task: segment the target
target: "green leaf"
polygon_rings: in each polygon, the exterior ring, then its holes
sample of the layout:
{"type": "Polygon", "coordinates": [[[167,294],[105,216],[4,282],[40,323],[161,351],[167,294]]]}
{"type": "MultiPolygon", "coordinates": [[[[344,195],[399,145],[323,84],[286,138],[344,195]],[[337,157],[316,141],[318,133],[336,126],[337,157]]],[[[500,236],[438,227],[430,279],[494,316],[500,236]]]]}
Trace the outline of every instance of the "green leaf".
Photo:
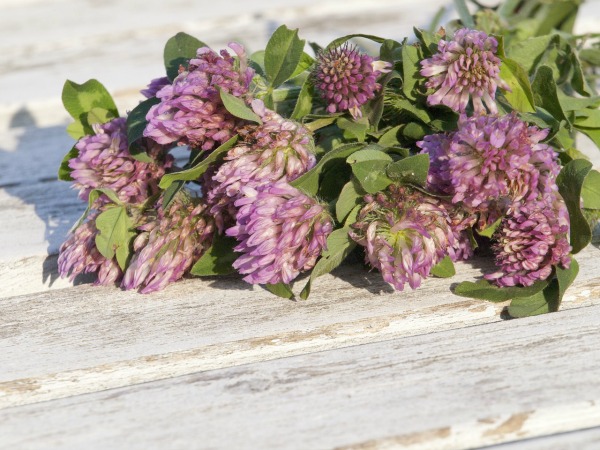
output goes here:
{"type": "Polygon", "coordinates": [[[100,195],[104,194],[114,203],[120,206],[123,206],[123,204],[120,200],[115,192],[110,189],[106,188],[100,188],[98,189],[93,189],[90,193],[88,197],[88,203],[86,209],[70,230],[71,232],[78,228],[83,222],[93,208],[100,195]]]}
{"type": "Polygon", "coordinates": [[[366,117],[356,120],[348,119],[344,117],[340,117],[337,121],[337,126],[341,129],[345,131],[344,136],[349,139],[356,138],[360,142],[364,142],[366,137],[366,133],[369,127],[368,119],[366,117]]]}
{"type": "Polygon", "coordinates": [[[117,117],[110,111],[103,108],[93,107],[87,114],[87,123],[91,125],[94,124],[103,124],[117,117]]]}
{"type": "Polygon", "coordinates": [[[503,59],[500,71],[500,78],[509,85],[511,90],[504,92],[504,95],[514,109],[523,112],[535,112],[535,107],[532,89],[526,72],[516,61],[509,59],[503,59]]]}
{"type": "Polygon", "coordinates": [[[322,253],[321,257],[311,272],[309,280],[303,289],[300,295],[301,299],[307,299],[310,293],[312,282],[318,277],[328,273],[339,266],[343,261],[357,245],[348,235],[350,228],[346,227],[340,229],[334,230],[327,239],[327,249],[322,253]]]}
{"type": "Polygon", "coordinates": [[[503,217],[501,217],[498,219],[492,224],[488,226],[484,229],[479,231],[478,229],[477,234],[484,237],[491,238],[501,223],[503,219],[503,217]]]}
{"type": "Polygon", "coordinates": [[[277,87],[289,79],[295,72],[302,58],[305,41],[298,38],[298,29],[290,30],[284,24],[274,32],[266,46],[264,59],[266,75],[272,87],[277,87]]]}
{"type": "Polygon", "coordinates": [[[168,40],[165,46],[163,56],[167,77],[172,81],[176,78],[179,73],[179,69],[180,65],[187,66],[189,60],[196,57],[197,50],[202,47],[206,47],[206,44],[194,37],[184,32],[179,32],[168,40]]]}
{"type": "Polygon", "coordinates": [[[465,0],[454,0],[454,4],[457,12],[463,25],[467,28],[471,28],[471,29],[475,28],[475,24],[466,4],[465,0]]]}
{"type": "Polygon", "coordinates": [[[101,195],[105,195],[110,201],[118,205],[123,206],[123,202],[119,199],[117,193],[111,189],[107,188],[98,188],[92,190],[89,195],[88,200],[88,206],[91,208],[101,195]]]}
{"type": "Polygon", "coordinates": [[[408,183],[422,186],[426,185],[429,168],[429,155],[425,154],[420,154],[408,157],[395,162],[389,165],[386,170],[387,176],[393,180],[399,181],[403,183],[408,183]]]}
{"type": "Polygon", "coordinates": [[[573,283],[579,272],[579,265],[577,261],[573,258],[572,258],[568,269],[564,269],[558,266],[555,267],[557,281],[558,281],[559,290],[558,292],[559,306],[566,291],[569,286],[573,283]]]}
{"type": "Polygon", "coordinates": [[[455,275],[456,271],[453,263],[450,257],[447,255],[431,269],[431,274],[437,277],[444,278],[449,278],[455,275]]]}
{"type": "Polygon", "coordinates": [[[294,297],[294,293],[289,285],[284,283],[278,283],[276,284],[270,284],[262,285],[266,290],[279,297],[287,299],[291,299],[294,297]]]}
{"type": "Polygon", "coordinates": [[[580,208],[581,192],[585,179],[592,167],[592,162],[577,159],[570,162],[563,167],[557,178],[557,183],[559,191],[565,202],[569,212],[570,222],[570,243],[572,247],[572,253],[576,254],[591,242],[591,231],[590,226],[583,215],[580,208]]]}
{"type": "Polygon", "coordinates": [[[398,146],[400,143],[397,136],[400,129],[402,125],[397,125],[384,133],[379,139],[378,144],[384,147],[398,146]]]}
{"type": "Polygon", "coordinates": [[[402,89],[406,97],[411,100],[416,100],[416,98],[413,91],[419,78],[421,77],[419,72],[421,68],[420,63],[421,58],[419,54],[419,49],[413,45],[409,45],[405,42],[402,48],[403,81],[402,89]]]}
{"type": "Polygon", "coordinates": [[[118,117],[118,110],[111,95],[101,83],[94,79],[90,79],[81,85],[69,80],[64,83],[62,94],[62,100],[65,108],[70,115],[77,121],[83,124],[86,129],[90,125],[87,121],[87,114],[95,108],[103,109],[111,113],[114,117],[118,117]]]}
{"type": "Polygon", "coordinates": [[[569,269],[563,269],[555,266],[556,276],[544,290],[529,297],[514,299],[511,303],[508,309],[509,315],[513,317],[525,317],[558,311],[563,297],[566,290],[572,283],[578,274],[579,268],[577,261],[572,259],[569,269]]]}
{"type": "Polygon", "coordinates": [[[125,206],[116,206],[108,209],[99,214],[95,221],[98,232],[95,239],[95,243],[98,250],[105,258],[111,259],[117,254],[117,260],[121,269],[125,269],[130,250],[130,244],[136,233],[132,231],[134,226],[125,206]]]}
{"type": "Polygon", "coordinates": [[[576,118],[575,123],[578,127],[589,128],[600,128],[600,110],[594,109],[595,110],[587,109],[583,109],[585,110],[576,111],[576,118]]]}
{"type": "Polygon", "coordinates": [[[319,184],[319,179],[321,174],[327,166],[337,161],[344,160],[353,153],[365,147],[365,145],[360,143],[352,143],[337,147],[325,154],[312,169],[290,183],[293,186],[302,190],[308,194],[313,195],[317,195],[319,184]]]}
{"type": "Polygon", "coordinates": [[[293,79],[301,74],[312,66],[315,62],[314,58],[313,58],[309,55],[307,53],[303,52],[301,56],[300,61],[294,72],[290,77],[290,79],[293,79]]]}
{"type": "Polygon", "coordinates": [[[336,121],[337,117],[333,116],[334,117],[323,117],[317,118],[314,120],[310,122],[304,123],[305,128],[306,128],[311,131],[314,132],[331,124],[336,121]]]}
{"type": "Polygon", "coordinates": [[[159,184],[160,189],[167,189],[174,181],[189,181],[198,179],[209,167],[214,162],[235,145],[238,139],[238,135],[231,138],[209,154],[207,158],[195,166],[188,169],[163,175],[159,184]]]}
{"type": "Polygon", "coordinates": [[[262,124],[262,121],[259,116],[250,109],[246,104],[243,99],[239,98],[220,89],[220,97],[225,107],[230,113],[236,117],[253,122],[260,124],[262,124]]]}
{"type": "Polygon", "coordinates": [[[399,96],[393,96],[388,99],[389,104],[395,109],[399,112],[403,113],[407,113],[426,124],[428,124],[431,122],[431,118],[429,114],[426,109],[419,108],[415,102],[409,100],[403,97],[399,96]]]}
{"type": "Polygon", "coordinates": [[[575,128],[579,131],[584,134],[592,140],[599,149],[600,147],[600,129],[597,129],[580,127],[576,124],[575,123],[575,128]]]}
{"type": "Polygon", "coordinates": [[[239,255],[232,250],[237,244],[236,238],[215,234],[212,244],[192,267],[190,273],[196,276],[203,276],[226,275],[234,272],[232,265],[239,255]]]}
{"type": "Polygon", "coordinates": [[[502,302],[516,298],[529,297],[543,290],[549,284],[548,280],[541,280],[528,287],[498,287],[485,280],[480,280],[474,283],[466,281],[457,285],[454,290],[455,294],[465,297],[486,300],[494,302],[502,302]]]}
{"type": "Polygon", "coordinates": [[[72,170],[68,164],[70,159],[76,158],[80,152],[74,145],[71,150],[65,155],[60,165],[58,172],[58,179],[64,181],[74,181],[70,174],[72,170]]]}
{"type": "Polygon", "coordinates": [[[386,168],[391,164],[387,161],[379,160],[369,160],[352,164],[352,171],[361,187],[368,193],[376,193],[385,189],[393,182],[386,174],[386,168]]]}
{"type": "Polygon", "coordinates": [[[557,41],[558,36],[554,35],[543,35],[545,36],[534,37],[521,41],[517,42],[509,47],[507,51],[509,58],[522,66],[528,74],[532,73],[532,70],[549,47],[552,41],[557,41]]]}
{"type": "Polygon", "coordinates": [[[341,223],[349,214],[361,201],[364,195],[355,179],[353,179],[345,184],[340,193],[337,201],[335,205],[336,215],[337,220],[341,223]]]}
{"type": "MultiPolygon", "coordinates": [[[[380,161],[392,162],[393,160],[388,154],[378,149],[372,148],[365,148],[364,150],[360,150],[353,153],[346,160],[347,163],[352,165],[360,162],[381,160],[380,161]]],[[[375,147],[372,145],[368,147],[375,147]]]]}
{"type": "Polygon", "coordinates": [[[534,104],[547,110],[555,119],[569,121],[563,111],[560,103],[558,99],[557,88],[556,84],[553,78],[553,73],[550,67],[543,65],[537,69],[532,86],[534,97],[534,104]]]}
{"type": "Polygon", "coordinates": [[[80,121],[75,121],[66,126],[66,131],[73,139],[78,140],[82,137],[86,136],[89,133],[93,132],[90,127],[86,127],[80,121]]]}
{"type": "Polygon", "coordinates": [[[146,116],[151,107],[161,102],[159,98],[154,97],[141,102],[131,111],[127,117],[127,135],[129,146],[129,152],[134,158],[140,161],[149,163],[153,161],[151,157],[146,152],[143,147],[139,145],[137,141],[143,137],[143,132],[147,124],[146,116]]]}
{"type": "Polygon", "coordinates": [[[553,280],[549,286],[543,290],[529,297],[517,298],[512,300],[508,308],[508,313],[511,317],[520,318],[543,314],[558,310],[558,284],[556,280],[553,280]]]}
{"type": "Polygon", "coordinates": [[[162,198],[162,206],[165,211],[168,208],[179,192],[182,190],[185,185],[186,181],[174,181],[163,191],[162,198]]]}
{"type": "Polygon", "coordinates": [[[583,207],[589,209],[600,209],[600,172],[592,169],[585,178],[582,188],[581,194],[583,201],[583,207]]]}
{"type": "Polygon", "coordinates": [[[313,100],[315,92],[311,77],[307,77],[307,78],[303,84],[295,106],[290,118],[295,120],[299,120],[311,112],[313,104],[313,100]]]}
{"type": "Polygon", "coordinates": [[[380,60],[386,61],[392,63],[401,59],[402,53],[402,44],[394,40],[387,39],[383,41],[383,42],[380,48],[380,60]]]}
{"type": "Polygon", "coordinates": [[[374,35],[364,34],[350,34],[337,38],[332,41],[327,45],[325,51],[330,50],[336,48],[340,46],[351,39],[356,38],[363,38],[379,43],[384,43],[385,39],[374,35]]]}

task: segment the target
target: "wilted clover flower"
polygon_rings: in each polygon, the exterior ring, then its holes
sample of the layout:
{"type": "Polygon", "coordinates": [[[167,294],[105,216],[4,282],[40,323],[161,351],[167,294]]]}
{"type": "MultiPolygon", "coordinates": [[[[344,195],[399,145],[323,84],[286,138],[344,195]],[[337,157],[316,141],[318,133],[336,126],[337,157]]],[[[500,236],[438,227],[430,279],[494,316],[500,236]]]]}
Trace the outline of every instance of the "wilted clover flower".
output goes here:
{"type": "Polygon", "coordinates": [[[493,114],[497,114],[497,107],[495,101],[495,95],[498,85],[504,89],[509,89],[508,85],[499,78],[499,74],[501,61],[496,55],[498,44],[496,39],[480,31],[464,28],[456,31],[452,40],[448,41],[441,39],[438,44],[438,52],[428,59],[421,61],[421,75],[430,78],[426,83],[426,87],[438,90],[427,98],[429,105],[445,105],[458,112],[465,112],[470,98],[472,98],[474,113],[479,114],[486,114],[486,108],[493,114]]]}
{"type": "Polygon", "coordinates": [[[251,284],[275,284],[281,282],[288,283],[297,277],[300,272],[311,269],[326,246],[326,241],[333,228],[333,221],[326,207],[284,182],[273,183],[256,188],[242,187],[243,197],[237,200],[235,204],[238,209],[236,225],[226,230],[226,234],[236,238],[239,243],[233,250],[242,253],[232,265],[240,273],[246,275],[243,279],[251,284]]]}
{"type": "Polygon", "coordinates": [[[318,56],[314,73],[315,84],[319,91],[321,96],[327,103],[327,111],[331,113],[349,111],[354,118],[362,117],[361,106],[374,97],[375,93],[382,88],[376,79],[383,73],[389,72],[391,64],[384,61],[376,61],[371,56],[359,52],[356,48],[345,43],[343,46],[323,51],[318,56]]]}
{"type": "Polygon", "coordinates": [[[150,196],[158,192],[158,182],[172,162],[172,157],[164,154],[162,147],[152,141],[144,140],[143,144],[150,156],[156,158],[156,162],[150,163],[141,162],[133,158],[128,149],[126,118],[116,118],[104,124],[93,124],[95,134],[82,137],[75,145],[79,155],[69,160],[68,165],[72,169],[71,176],[74,180],[73,186],[79,190],[79,197],[87,202],[90,193],[93,189],[106,188],[112,189],[123,202],[136,204],[144,201],[150,196]]]}
{"type": "Polygon", "coordinates": [[[93,213],[88,216],[86,221],[69,234],[66,241],[60,247],[58,259],[58,271],[61,277],[68,277],[71,281],[78,275],[90,273],[97,273],[97,279],[94,284],[99,285],[113,285],[122,278],[122,273],[115,259],[107,259],[98,251],[95,242],[95,238],[98,232],[95,221],[99,213],[93,213]]]}
{"type": "Polygon", "coordinates": [[[469,118],[461,115],[456,132],[436,137],[429,136],[416,144],[430,156],[429,184],[432,189],[438,187],[442,192],[453,196],[452,202],[463,202],[469,208],[475,209],[480,212],[498,209],[501,215],[514,202],[529,198],[536,198],[540,193],[556,191],[556,177],[560,169],[554,151],[547,145],[539,142],[548,135],[548,130],[541,130],[534,126],[529,126],[514,114],[499,117],[489,116],[478,116],[469,118]]]}
{"type": "Polygon", "coordinates": [[[231,149],[225,158],[225,162],[219,168],[208,173],[204,180],[207,202],[211,207],[210,212],[214,215],[219,230],[223,230],[230,220],[234,220],[236,211],[234,203],[241,195],[241,187],[246,186],[255,188],[266,183],[271,183],[279,180],[292,181],[312,168],[316,162],[312,136],[308,129],[293,120],[285,119],[274,111],[266,109],[262,101],[255,100],[251,103],[255,113],[261,117],[262,124],[248,126],[238,131],[242,138],[242,143],[231,149]]]}
{"type": "MultiPolygon", "coordinates": [[[[381,272],[384,280],[398,290],[403,290],[405,283],[414,289],[420,286],[422,280],[428,276],[432,268],[448,254],[455,253],[453,249],[459,249],[448,213],[441,200],[403,186],[391,185],[387,191],[365,197],[366,204],[359,213],[356,223],[352,225],[351,238],[366,249],[366,261],[381,272]]],[[[462,253],[456,252],[455,259],[462,258],[462,253]]]]}
{"type": "Polygon", "coordinates": [[[206,150],[212,150],[216,145],[224,142],[233,136],[239,120],[230,114],[225,108],[220,98],[219,90],[241,98],[246,94],[254,73],[253,69],[247,67],[246,55],[242,46],[236,43],[230,43],[229,47],[240,57],[238,62],[223,49],[219,55],[207,47],[198,49],[196,58],[190,60],[187,70],[182,70],[172,83],[164,87],[155,94],[162,102],[151,107],[146,117],[149,122],[144,131],[144,136],[151,138],[161,144],[176,143],[206,150]]]}
{"type": "Polygon", "coordinates": [[[141,293],[148,293],[162,289],[170,283],[180,279],[185,273],[210,245],[214,229],[213,221],[206,213],[206,205],[195,201],[183,193],[179,193],[165,211],[162,205],[163,198],[159,200],[155,210],[156,216],[147,218],[147,223],[138,227],[140,233],[135,239],[133,245],[134,254],[123,278],[122,287],[128,290],[139,288],[141,293]]]}
{"type": "Polygon", "coordinates": [[[570,262],[570,254],[571,248],[568,241],[569,229],[569,215],[565,204],[558,193],[544,195],[538,199],[519,203],[512,208],[508,215],[504,218],[494,236],[496,242],[492,247],[496,255],[496,263],[500,271],[485,276],[486,279],[495,281],[499,286],[529,286],[539,280],[545,280],[551,275],[553,266],[558,265],[568,269],[570,262]]]}
{"type": "Polygon", "coordinates": [[[146,89],[140,91],[142,95],[143,95],[147,98],[151,98],[156,97],[157,92],[161,90],[164,87],[171,84],[171,82],[168,77],[164,77],[156,78],[151,80],[146,89]]]}

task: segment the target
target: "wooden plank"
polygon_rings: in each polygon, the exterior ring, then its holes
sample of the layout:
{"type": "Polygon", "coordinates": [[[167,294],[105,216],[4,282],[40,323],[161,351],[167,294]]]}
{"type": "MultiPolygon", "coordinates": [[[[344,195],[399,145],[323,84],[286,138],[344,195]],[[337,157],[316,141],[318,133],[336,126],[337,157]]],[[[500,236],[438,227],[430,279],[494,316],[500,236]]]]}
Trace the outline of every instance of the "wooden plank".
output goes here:
{"type": "MultiPolygon", "coordinates": [[[[393,292],[376,273],[368,273],[358,265],[349,265],[316,281],[312,298],[305,302],[285,301],[235,278],[186,280],[171,286],[164,291],[147,296],[110,288],[96,288],[85,285],[25,296],[2,299],[0,303],[0,407],[9,407],[203,371],[302,354],[501,321],[500,314],[504,305],[462,298],[449,293],[450,280],[430,279],[417,291],[393,292]]],[[[581,272],[573,287],[566,293],[563,309],[579,308],[600,303],[600,287],[593,263],[600,255],[600,251],[592,246],[580,255],[581,272]]],[[[475,259],[475,265],[461,264],[458,275],[453,282],[476,277],[485,263],[475,259]]]]}
{"type": "Polygon", "coordinates": [[[515,441],[508,443],[496,445],[487,448],[490,450],[551,450],[562,449],[585,450],[597,450],[600,446],[600,427],[595,427],[586,429],[569,432],[553,434],[546,436],[515,441]]]}
{"type": "Polygon", "coordinates": [[[302,37],[325,44],[335,37],[358,32],[377,34],[399,39],[412,33],[412,26],[425,26],[439,7],[437,0],[408,0],[401,2],[381,0],[375,5],[359,0],[334,0],[326,2],[315,0],[288,3],[275,0],[237,1],[225,8],[219,3],[199,3],[192,0],[180,0],[176,6],[164,2],[131,0],[117,7],[112,3],[100,3],[91,7],[83,7],[75,0],[65,0],[51,3],[46,2],[0,7],[0,25],[5,37],[0,44],[0,84],[3,88],[2,104],[19,105],[50,98],[59,98],[62,86],[66,77],[81,82],[90,78],[97,78],[108,86],[111,91],[120,91],[142,86],[151,79],[163,73],[162,54],[165,41],[180,30],[194,35],[215,48],[221,48],[233,39],[240,40],[253,51],[264,47],[272,31],[282,23],[301,28],[302,37]],[[409,14],[417,4],[419,8],[419,17],[409,14]]]}
{"type": "Polygon", "coordinates": [[[137,448],[199,445],[205,448],[397,448],[468,448],[600,426],[600,385],[597,374],[600,370],[600,330],[597,325],[600,304],[549,315],[426,334],[206,372],[87,395],[0,410],[0,441],[6,448],[78,448],[137,448]]]}

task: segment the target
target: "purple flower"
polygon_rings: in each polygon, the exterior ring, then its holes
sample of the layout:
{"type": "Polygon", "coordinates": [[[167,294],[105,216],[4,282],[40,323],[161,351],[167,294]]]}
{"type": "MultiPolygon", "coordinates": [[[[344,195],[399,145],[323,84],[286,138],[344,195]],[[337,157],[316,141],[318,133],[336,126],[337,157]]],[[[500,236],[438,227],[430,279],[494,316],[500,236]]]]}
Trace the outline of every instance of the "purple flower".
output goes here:
{"type": "Polygon", "coordinates": [[[161,90],[164,87],[171,84],[171,82],[168,77],[164,77],[156,78],[151,80],[146,89],[140,91],[142,95],[143,95],[147,98],[151,98],[156,97],[157,92],[161,90]]]}
{"type": "Polygon", "coordinates": [[[326,246],[326,241],[333,228],[333,221],[326,207],[284,182],[264,185],[255,189],[247,186],[241,188],[244,196],[236,201],[235,206],[239,208],[236,225],[226,230],[226,235],[235,237],[239,243],[234,250],[243,254],[234,262],[233,267],[246,276],[242,279],[253,284],[275,284],[281,282],[288,283],[297,277],[300,272],[311,269],[326,246]]]}
{"type": "Polygon", "coordinates": [[[77,275],[89,273],[97,273],[97,279],[94,284],[99,285],[113,285],[120,280],[122,273],[115,259],[107,259],[98,251],[94,241],[98,231],[94,222],[99,213],[93,213],[88,216],[86,221],[69,234],[66,241],[60,246],[58,261],[58,270],[61,277],[68,277],[72,281],[77,275]]]}
{"type": "Polygon", "coordinates": [[[246,95],[254,73],[253,69],[247,67],[246,56],[241,45],[234,43],[228,45],[240,57],[238,62],[223,49],[219,55],[207,47],[198,49],[196,58],[190,60],[188,69],[180,72],[171,85],[164,86],[156,95],[162,102],[151,107],[146,117],[149,122],[143,134],[161,144],[170,144],[175,142],[204,150],[211,150],[217,145],[224,142],[233,136],[240,121],[229,113],[224,107],[220,98],[219,89],[237,97],[246,95]]]}
{"type": "Polygon", "coordinates": [[[560,169],[554,151],[547,145],[539,142],[548,135],[548,130],[541,130],[534,126],[529,126],[514,114],[500,117],[488,116],[460,117],[457,131],[446,135],[430,136],[417,143],[424,153],[430,154],[429,188],[452,196],[453,203],[462,202],[468,207],[481,212],[498,211],[498,217],[514,202],[529,198],[536,198],[540,193],[557,191],[556,177],[560,169]]]}
{"type": "MultiPolygon", "coordinates": [[[[118,118],[104,124],[93,124],[95,134],[81,138],[76,144],[78,155],[69,160],[69,166],[72,170],[71,175],[74,180],[73,186],[79,190],[79,197],[87,202],[90,193],[93,189],[106,188],[112,189],[123,202],[137,204],[144,202],[148,197],[158,192],[158,182],[172,162],[172,157],[164,154],[163,148],[152,141],[145,140],[142,144],[146,146],[147,153],[156,158],[156,162],[146,163],[134,159],[129,152],[128,147],[126,123],[126,118],[118,118]]],[[[102,196],[101,203],[108,200],[102,196]]]]}
{"type": "Polygon", "coordinates": [[[180,193],[166,210],[162,208],[162,199],[156,204],[156,209],[152,211],[155,217],[148,217],[146,223],[137,228],[141,232],[135,239],[133,244],[134,254],[123,278],[122,287],[127,290],[141,288],[140,293],[148,293],[163,289],[168,284],[181,278],[184,274],[203,253],[206,248],[210,246],[214,228],[212,220],[206,213],[206,205],[195,201],[184,193],[180,193]]]}
{"type": "Polygon", "coordinates": [[[508,85],[499,78],[499,74],[501,61],[496,55],[498,44],[495,38],[489,36],[483,32],[464,28],[456,31],[453,40],[449,41],[441,39],[438,44],[438,52],[428,59],[421,61],[422,68],[420,72],[422,76],[430,78],[426,83],[426,87],[438,90],[427,98],[429,105],[445,105],[452,109],[461,113],[465,112],[471,97],[475,114],[486,114],[486,108],[493,114],[497,114],[497,107],[495,101],[495,94],[498,86],[508,90],[508,85]]]}
{"type": "Polygon", "coordinates": [[[551,275],[553,266],[558,265],[568,269],[570,262],[570,254],[571,249],[567,237],[569,233],[569,216],[566,206],[558,193],[548,193],[537,199],[515,204],[494,235],[496,242],[492,247],[496,255],[496,265],[500,268],[497,272],[484,276],[489,280],[493,280],[498,286],[529,286],[539,280],[545,280],[551,275]]]}
{"type": "Polygon", "coordinates": [[[285,119],[273,111],[266,109],[262,101],[255,99],[252,103],[253,110],[261,117],[263,124],[255,126],[247,126],[239,131],[243,142],[230,150],[225,158],[225,162],[217,169],[212,170],[205,175],[204,180],[207,202],[211,207],[210,211],[214,216],[220,232],[235,219],[235,201],[241,197],[241,188],[245,186],[255,188],[266,183],[271,183],[279,180],[292,181],[312,168],[316,163],[313,140],[310,132],[300,124],[292,120],[285,119]]]}
{"type": "Polygon", "coordinates": [[[382,88],[376,79],[382,74],[390,71],[391,64],[384,61],[376,61],[370,56],[359,52],[356,47],[350,46],[347,43],[340,47],[322,51],[318,56],[314,73],[315,83],[322,97],[327,103],[327,111],[331,113],[349,111],[354,118],[362,117],[361,106],[374,97],[375,93],[382,88]]]}
{"type": "Polygon", "coordinates": [[[350,234],[351,238],[366,249],[366,261],[381,272],[384,280],[398,290],[403,290],[405,283],[414,289],[420,286],[422,280],[428,276],[432,268],[449,253],[454,259],[463,258],[466,251],[466,244],[459,244],[456,240],[455,232],[461,233],[459,227],[453,230],[448,212],[441,200],[403,186],[391,185],[387,191],[365,197],[366,204],[361,210],[350,234]]]}

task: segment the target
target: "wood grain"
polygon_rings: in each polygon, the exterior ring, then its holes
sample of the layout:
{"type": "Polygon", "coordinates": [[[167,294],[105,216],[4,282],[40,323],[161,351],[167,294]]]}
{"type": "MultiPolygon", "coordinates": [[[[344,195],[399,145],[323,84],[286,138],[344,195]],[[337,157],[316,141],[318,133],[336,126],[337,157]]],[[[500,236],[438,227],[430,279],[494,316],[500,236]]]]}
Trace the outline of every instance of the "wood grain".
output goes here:
{"type": "Polygon", "coordinates": [[[430,333],[210,371],[86,395],[0,410],[0,441],[5,447],[21,448],[76,447],[115,448],[179,447],[196,446],[204,448],[389,448],[396,446],[411,448],[465,448],[553,434],[600,425],[600,385],[597,374],[600,369],[600,331],[597,326],[600,304],[545,316],[430,333]]]}
{"type": "MultiPolygon", "coordinates": [[[[420,290],[404,293],[392,292],[377,273],[368,274],[359,266],[353,264],[318,280],[312,297],[307,302],[293,302],[279,299],[266,292],[250,286],[235,278],[184,281],[158,293],[148,296],[106,288],[84,286],[4,299],[0,305],[0,354],[5,361],[0,370],[0,408],[42,401],[208,370],[408,336],[430,333],[500,321],[503,305],[457,297],[449,293],[449,280],[429,279],[420,290]],[[22,343],[35,350],[28,352],[22,343]]],[[[562,309],[577,308],[600,303],[600,290],[592,262],[600,256],[600,251],[592,247],[580,256],[582,270],[575,284],[567,293],[562,309]]],[[[480,270],[463,263],[455,280],[473,278],[480,270]]]]}
{"type": "MultiPolygon", "coordinates": [[[[151,296],[90,286],[84,277],[75,284],[56,278],[56,253],[65,233],[85,208],[68,184],[56,181],[56,167],[73,142],[63,130],[69,120],[59,101],[64,80],[100,79],[114,95],[121,112],[132,109],[140,99],[138,90],[162,71],[162,49],[167,38],[183,30],[220,49],[235,38],[251,50],[263,47],[269,34],[281,23],[300,28],[301,37],[323,44],[338,36],[359,31],[400,39],[411,34],[413,25],[425,26],[441,3],[431,0],[410,1],[307,0],[301,4],[262,0],[221,5],[179,0],[172,2],[129,0],[122,2],[0,0],[0,26],[4,32],[0,45],[0,243],[0,448],[347,448],[460,448],[492,445],[509,449],[597,448],[600,437],[600,360],[598,248],[590,247],[577,257],[582,269],[574,285],[567,291],[561,313],[507,322],[500,317],[504,305],[466,299],[451,295],[449,284],[478,277],[490,267],[490,260],[459,264],[457,276],[452,280],[429,279],[417,292],[392,292],[377,273],[368,273],[358,264],[345,266],[317,281],[309,301],[285,301],[232,277],[185,280],[151,296]]],[[[585,2],[577,29],[582,33],[596,30],[600,2],[585,2]]],[[[600,168],[600,152],[585,138],[577,143],[600,168]]]]}

